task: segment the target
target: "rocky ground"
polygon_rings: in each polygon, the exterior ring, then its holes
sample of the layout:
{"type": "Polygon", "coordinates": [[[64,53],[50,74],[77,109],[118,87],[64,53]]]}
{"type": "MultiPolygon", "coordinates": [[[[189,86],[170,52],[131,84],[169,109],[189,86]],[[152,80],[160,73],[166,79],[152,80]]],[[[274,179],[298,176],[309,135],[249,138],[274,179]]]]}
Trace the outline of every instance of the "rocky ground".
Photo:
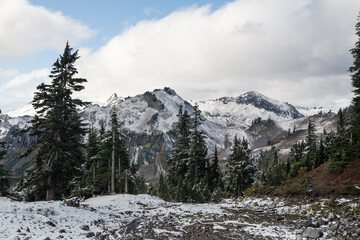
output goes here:
{"type": "Polygon", "coordinates": [[[321,199],[317,200],[300,198],[246,198],[235,200],[226,200],[217,204],[191,204],[169,203],[158,198],[147,195],[127,195],[123,194],[92,198],[71,207],[61,201],[25,203],[12,201],[6,198],[0,198],[0,239],[14,239],[18,240],[29,239],[169,239],[296,239],[309,238],[332,239],[360,239],[360,202],[357,198],[349,199],[321,199]]]}

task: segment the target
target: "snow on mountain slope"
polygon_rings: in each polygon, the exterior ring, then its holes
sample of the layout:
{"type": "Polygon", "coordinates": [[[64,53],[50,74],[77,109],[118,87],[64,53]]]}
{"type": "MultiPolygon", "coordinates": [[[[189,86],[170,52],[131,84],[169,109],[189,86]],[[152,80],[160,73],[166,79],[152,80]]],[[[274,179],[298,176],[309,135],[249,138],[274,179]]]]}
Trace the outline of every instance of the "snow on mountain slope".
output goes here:
{"type": "MultiPolygon", "coordinates": [[[[106,128],[110,128],[110,116],[112,111],[117,111],[118,119],[123,123],[122,127],[133,133],[142,134],[166,134],[165,139],[170,142],[171,138],[168,134],[173,128],[174,123],[177,121],[177,116],[180,105],[183,105],[184,109],[190,114],[194,112],[193,107],[187,102],[179,96],[177,95],[175,91],[169,88],[165,88],[164,90],[156,90],[118,101],[109,107],[101,107],[98,105],[93,105],[83,110],[81,113],[86,123],[95,127],[96,128],[100,128],[101,121],[105,126],[106,128]]],[[[213,148],[216,144],[219,148],[223,148],[223,144],[228,134],[231,138],[237,134],[240,137],[245,136],[243,129],[234,129],[228,130],[223,127],[206,120],[205,120],[201,127],[207,137],[206,142],[213,148]]]]}
{"type": "Polygon", "coordinates": [[[32,105],[33,104],[28,104],[18,109],[13,110],[5,113],[7,114],[7,115],[14,118],[16,117],[29,116],[35,116],[36,111],[35,110],[32,105]]]}
{"type": "Polygon", "coordinates": [[[30,116],[16,117],[10,117],[6,114],[0,114],[0,139],[4,138],[12,127],[16,127],[20,129],[22,129],[26,126],[29,124],[27,123],[31,118],[30,116]]]}
{"type": "MultiPolygon", "coordinates": [[[[238,126],[244,128],[251,126],[254,120],[260,117],[263,120],[271,119],[276,122],[280,122],[286,120],[303,117],[292,105],[267,97],[255,91],[250,91],[235,98],[231,97],[225,97],[214,100],[201,101],[197,102],[201,111],[207,119],[223,126],[238,126]]],[[[196,102],[192,101],[193,105],[196,102]]]]}
{"type": "Polygon", "coordinates": [[[327,107],[311,107],[313,108],[306,107],[296,106],[296,108],[299,112],[305,116],[310,116],[315,115],[321,113],[327,113],[331,112],[336,113],[339,111],[340,107],[333,106],[327,107]]]}

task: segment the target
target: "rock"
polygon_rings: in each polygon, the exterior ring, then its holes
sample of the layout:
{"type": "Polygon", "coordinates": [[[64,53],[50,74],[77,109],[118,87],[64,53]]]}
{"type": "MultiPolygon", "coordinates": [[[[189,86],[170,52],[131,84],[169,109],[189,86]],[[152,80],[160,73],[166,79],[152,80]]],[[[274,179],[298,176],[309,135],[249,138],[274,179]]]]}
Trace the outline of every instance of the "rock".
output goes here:
{"type": "Polygon", "coordinates": [[[65,229],[61,229],[60,228],[59,233],[66,233],[66,230],[65,229]]]}
{"type": "Polygon", "coordinates": [[[315,228],[311,227],[307,227],[304,231],[302,235],[303,235],[303,237],[307,238],[316,239],[321,237],[322,235],[323,237],[323,233],[319,230],[315,228]]]}
{"type": "Polygon", "coordinates": [[[336,219],[336,215],[333,213],[331,212],[329,213],[327,218],[331,221],[335,220],[336,219]]]}
{"type": "Polygon", "coordinates": [[[344,231],[343,234],[344,238],[345,237],[348,235],[347,231],[344,231]]]}
{"type": "Polygon", "coordinates": [[[309,218],[304,224],[305,227],[319,227],[319,223],[316,219],[312,218],[309,218]]]}
{"type": "Polygon", "coordinates": [[[356,234],[360,235],[360,227],[356,229],[355,232],[356,234]]]}
{"type": "Polygon", "coordinates": [[[337,231],[338,227],[338,226],[339,225],[335,224],[330,227],[330,231],[335,232],[337,231]]]}
{"type": "Polygon", "coordinates": [[[87,238],[90,238],[95,236],[95,233],[93,232],[88,232],[86,235],[87,238]]]}
{"type": "Polygon", "coordinates": [[[91,228],[87,225],[84,225],[80,227],[81,229],[85,231],[89,231],[90,229],[91,228]]]}
{"type": "Polygon", "coordinates": [[[127,225],[127,227],[125,233],[126,234],[128,234],[136,229],[140,223],[141,222],[137,219],[136,219],[132,221],[127,225]]]}
{"type": "Polygon", "coordinates": [[[43,240],[52,240],[48,237],[47,237],[43,240]]]}
{"type": "Polygon", "coordinates": [[[55,224],[51,221],[50,220],[45,223],[49,225],[52,227],[56,227],[56,224],[55,224]]]}
{"type": "Polygon", "coordinates": [[[30,232],[30,230],[28,226],[26,229],[27,232],[30,232]]]}
{"type": "Polygon", "coordinates": [[[80,199],[76,197],[69,199],[65,199],[63,202],[65,205],[73,207],[79,207],[80,205],[80,199]]]}

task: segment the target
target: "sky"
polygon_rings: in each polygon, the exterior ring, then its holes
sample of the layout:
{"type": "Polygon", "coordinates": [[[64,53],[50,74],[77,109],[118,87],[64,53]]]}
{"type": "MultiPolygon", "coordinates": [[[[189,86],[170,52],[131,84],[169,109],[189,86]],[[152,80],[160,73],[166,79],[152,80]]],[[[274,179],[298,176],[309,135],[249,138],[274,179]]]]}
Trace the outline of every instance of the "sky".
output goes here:
{"type": "Polygon", "coordinates": [[[347,71],[353,60],[349,51],[356,43],[355,26],[360,9],[360,0],[248,0],[226,1],[185,0],[179,1],[152,0],[128,1],[109,0],[105,1],[85,0],[0,0],[0,109],[5,112],[24,106],[32,100],[37,86],[43,82],[50,83],[49,75],[52,65],[63,51],[67,40],[74,50],[79,50],[80,59],[76,63],[80,77],[86,78],[85,90],[78,94],[81,99],[102,103],[114,93],[124,97],[132,96],[156,89],[170,87],[186,100],[216,99],[225,96],[237,96],[248,91],[255,90],[270,97],[296,105],[307,106],[347,106],[353,97],[350,77],[347,71]]]}

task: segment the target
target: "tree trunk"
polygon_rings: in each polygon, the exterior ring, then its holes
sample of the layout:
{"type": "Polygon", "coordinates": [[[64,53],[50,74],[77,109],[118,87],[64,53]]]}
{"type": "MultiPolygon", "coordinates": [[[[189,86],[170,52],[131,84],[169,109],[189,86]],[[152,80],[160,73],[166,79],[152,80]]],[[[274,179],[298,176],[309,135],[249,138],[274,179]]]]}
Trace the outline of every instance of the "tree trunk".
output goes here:
{"type": "MultiPolygon", "coordinates": [[[[120,180],[121,172],[121,159],[119,155],[118,166],[118,174],[120,180]]],[[[119,193],[121,193],[121,184],[119,184],[119,193]]]]}
{"type": "Polygon", "coordinates": [[[93,188],[95,186],[95,182],[96,174],[95,169],[96,171],[95,166],[94,164],[93,166],[93,174],[92,178],[93,182],[93,188]]]}
{"type": "Polygon", "coordinates": [[[125,193],[128,193],[128,175],[126,170],[125,175],[125,193]]]}
{"type": "Polygon", "coordinates": [[[56,198],[56,187],[55,183],[51,177],[49,177],[47,181],[47,188],[46,197],[46,201],[55,200],[56,198]]]}
{"type": "Polygon", "coordinates": [[[115,193],[115,131],[113,128],[112,137],[112,155],[111,172],[111,193],[115,193]]]}

